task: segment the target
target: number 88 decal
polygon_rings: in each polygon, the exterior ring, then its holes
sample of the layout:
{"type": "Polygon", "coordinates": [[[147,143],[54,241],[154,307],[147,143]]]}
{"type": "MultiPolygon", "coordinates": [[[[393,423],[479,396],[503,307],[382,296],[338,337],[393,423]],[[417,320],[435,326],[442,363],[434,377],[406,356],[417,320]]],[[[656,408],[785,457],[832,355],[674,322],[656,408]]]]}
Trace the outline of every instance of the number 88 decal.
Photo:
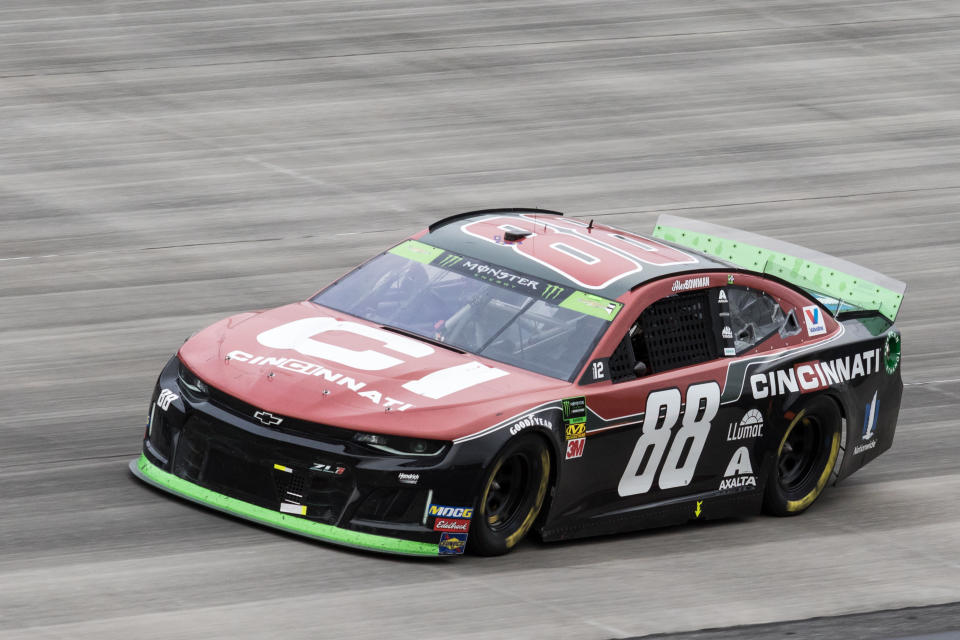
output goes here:
{"type": "Polygon", "coordinates": [[[659,475],[658,485],[661,490],[687,486],[691,481],[711,427],[711,423],[719,410],[720,398],[720,388],[716,382],[691,385],[687,390],[687,401],[680,428],[671,442],[672,429],[678,421],[682,399],[679,389],[675,388],[654,391],[648,395],[641,433],[619,483],[618,492],[621,497],[645,493],[650,490],[665,453],[666,459],[659,475]],[[680,459],[690,440],[690,449],[682,463],[680,459]]]}

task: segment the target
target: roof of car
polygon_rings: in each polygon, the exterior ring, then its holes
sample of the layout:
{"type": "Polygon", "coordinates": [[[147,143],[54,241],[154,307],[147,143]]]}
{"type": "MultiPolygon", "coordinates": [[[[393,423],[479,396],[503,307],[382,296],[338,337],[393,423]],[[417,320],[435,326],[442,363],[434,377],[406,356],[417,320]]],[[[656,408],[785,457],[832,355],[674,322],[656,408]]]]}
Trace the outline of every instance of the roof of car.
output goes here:
{"type": "Polygon", "coordinates": [[[735,268],[730,264],[689,249],[610,226],[576,218],[564,217],[562,213],[550,210],[505,208],[474,211],[454,215],[433,223],[418,241],[449,252],[611,299],[615,299],[640,284],[667,276],[735,268]]]}

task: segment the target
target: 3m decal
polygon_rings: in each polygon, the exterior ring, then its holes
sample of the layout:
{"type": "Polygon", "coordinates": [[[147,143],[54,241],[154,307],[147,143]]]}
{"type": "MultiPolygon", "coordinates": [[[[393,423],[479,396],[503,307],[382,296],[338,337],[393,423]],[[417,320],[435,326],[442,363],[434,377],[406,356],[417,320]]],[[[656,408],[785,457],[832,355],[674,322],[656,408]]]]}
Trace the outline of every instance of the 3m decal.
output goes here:
{"type": "Polygon", "coordinates": [[[649,492],[659,471],[658,485],[662,490],[685,486],[691,481],[711,427],[711,422],[718,412],[720,403],[720,389],[716,381],[691,385],[687,390],[686,409],[683,414],[681,426],[674,436],[672,429],[679,419],[682,401],[681,394],[678,388],[664,389],[648,394],[641,435],[637,441],[618,486],[618,493],[622,497],[649,492]],[[664,462],[662,470],[659,465],[664,462]]]}
{"type": "Polygon", "coordinates": [[[468,519],[472,517],[473,508],[464,507],[453,507],[434,504],[431,504],[428,511],[428,515],[432,517],[463,518],[468,519]]]}
{"type": "Polygon", "coordinates": [[[457,519],[437,518],[434,523],[433,528],[436,531],[441,531],[460,532],[465,533],[469,531],[471,521],[468,519],[457,519]]]}
{"type": "Polygon", "coordinates": [[[756,476],[754,475],[749,453],[747,446],[741,446],[734,453],[725,471],[724,476],[719,486],[719,490],[723,491],[747,487],[756,487],[756,476]]]}
{"type": "Polygon", "coordinates": [[[825,318],[820,307],[813,305],[803,307],[803,314],[805,321],[807,332],[810,337],[823,334],[827,332],[825,318]]]}
{"type": "Polygon", "coordinates": [[[877,372],[881,363],[880,348],[828,361],[813,361],[797,364],[789,369],[780,369],[764,373],[752,374],[749,379],[753,398],[760,399],[793,393],[807,393],[824,389],[833,384],[838,384],[877,372]]]}
{"type": "Polygon", "coordinates": [[[158,396],[156,403],[157,407],[164,411],[167,411],[172,402],[178,399],[180,397],[169,389],[163,388],[158,396]]]}
{"type": "Polygon", "coordinates": [[[758,409],[750,409],[739,422],[729,422],[726,441],[734,441],[761,437],[764,424],[762,415],[758,409]]]}
{"type": "Polygon", "coordinates": [[[874,448],[877,444],[875,437],[879,411],[878,397],[878,393],[875,392],[871,401],[865,408],[864,421],[861,439],[864,442],[855,446],[853,453],[857,455],[874,448]]]}
{"type": "Polygon", "coordinates": [[[653,240],[622,231],[611,231],[597,228],[569,219],[537,219],[523,215],[519,217],[493,216],[469,222],[460,227],[464,233],[494,244],[501,244],[499,238],[507,232],[524,232],[525,242],[508,245],[517,253],[550,269],[583,287],[590,289],[601,289],[624,277],[642,270],[642,263],[654,265],[689,264],[698,262],[693,256],[653,240]]]}
{"type": "Polygon", "coordinates": [[[467,538],[467,534],[457,533],[442,533],[439,544],[439,555],[449,555],[462,554],[465,550],[467,538]]]}
{"type": "Polygon", "coordinates": [[[565,459],[569,460],[582,457],[585,447],[586,438],[578,438],[576,439],[568,440],[567,447],[565,455],[565,459]]]}

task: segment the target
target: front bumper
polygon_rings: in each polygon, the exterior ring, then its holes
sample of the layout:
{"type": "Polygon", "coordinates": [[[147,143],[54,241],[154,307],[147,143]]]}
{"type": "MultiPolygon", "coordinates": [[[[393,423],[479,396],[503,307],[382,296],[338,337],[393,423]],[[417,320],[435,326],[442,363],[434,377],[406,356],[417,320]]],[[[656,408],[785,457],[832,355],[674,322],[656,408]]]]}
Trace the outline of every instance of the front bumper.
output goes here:
{"type": "Polygon", "coordinates": [[[454,534],[436,525],[436,517],[427,512],[437,508],[472,507],[482,460],[464,458],[465,449],[454,444],[445,453],[421,458],[383,454],[352,441],[352,431],[299,421],[288,416],[266,425],[252,419],[260,410],[212,388],[200,395],[180,378],[177,358],[172,358],[161,374],[153,396],[141,456],[129,464],[133,474],[148,484],[187,499],[243,518],[305,536],[357,548],[407,555],[430,556],[463,554],[467,534],[454,534]]]}
{"type": "Polygon", "coordinates": [[[301,535],[346,546],[404,555],[425,556],[438,556],[439,544],[405,540],[343,529],[257,506],[207,489],[164,471],[149,461],[142,453],[140,458],[130,462],[129,467],[133,474],[146,483],[183,498],[255,522],[301,535]]]}

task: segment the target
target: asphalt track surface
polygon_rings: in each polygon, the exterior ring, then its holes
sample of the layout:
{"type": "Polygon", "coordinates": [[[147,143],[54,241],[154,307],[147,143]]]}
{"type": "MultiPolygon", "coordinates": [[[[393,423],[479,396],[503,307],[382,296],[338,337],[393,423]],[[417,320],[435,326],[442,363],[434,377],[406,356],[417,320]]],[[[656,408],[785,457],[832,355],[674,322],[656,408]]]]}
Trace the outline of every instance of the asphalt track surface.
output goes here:
{"type": "Polygon", "coordinates": [[[280,1],[276,2],[24,0],[0,6],[0,638],[378,637],[519,637],[608,638],[783,621],[960,601],[960,371],[960,304],[960,2],[624,1],[280,1]],[[130,477],[125,466],[138,452],[151,387],[163,362],[192,331],[224,315],[304,298],[348,267],[439,217],[458,211],[502,205],[547,207],[649,233],[659,212],[693,216],[818,248],[906,281],[910,285],[901,314],[906,390],[896,442],[888,453],[823,497],[808,514],[793,519],[754,518],[551,545],[528,542],[505,558],[416,561],[355,552],[302,540],[214,513],[151,490],[130,477]]]}

